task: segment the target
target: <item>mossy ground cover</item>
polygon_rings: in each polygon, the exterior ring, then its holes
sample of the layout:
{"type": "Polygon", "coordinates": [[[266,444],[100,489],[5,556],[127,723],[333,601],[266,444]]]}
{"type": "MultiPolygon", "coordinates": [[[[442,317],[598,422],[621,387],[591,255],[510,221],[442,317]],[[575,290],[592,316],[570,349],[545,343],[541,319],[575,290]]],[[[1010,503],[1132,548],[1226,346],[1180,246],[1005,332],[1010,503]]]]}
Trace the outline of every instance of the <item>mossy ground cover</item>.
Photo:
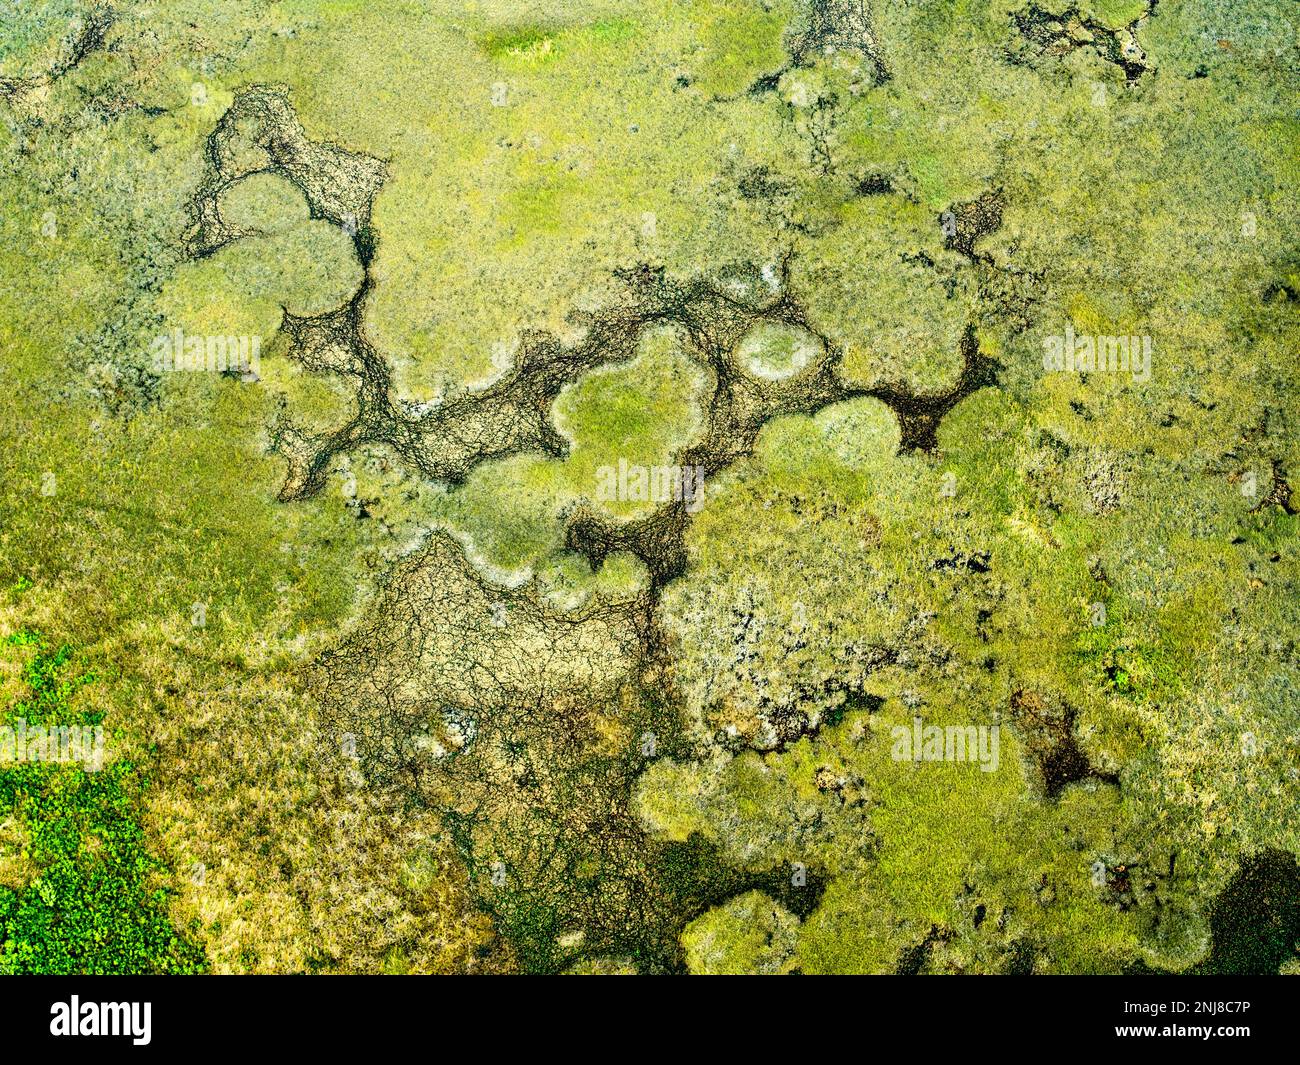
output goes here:
{"type": "MultiPolygon", "coordinates": [[[[0,970],[12,974],[196,973],[208,967],[201,947],[171,925],[163,864],[149,850],[141,820],[146,777],[128,760],[113,760],[103,766],[15,763],[0,768],[0,809],[26,831],[19,858],[34,870],[33,878],[16,886],[0,886],[0,970]]],[[[26,649],[28,659],[22,669],[23,697],[6,708],[5,725],[102,726],[101,712],[72,713],[68,697],[94,676],[73,674],[74,657],[70,646],[50,647],[38,633],[21,629],[7,638],[8,649],[26,649]]]]}
{"type": "Polygon", "coordinates": [[[103,721],[115,753],[102,774],[33,765],[1,770],[5,964],[18,970],[1006,972],[1275,969],[1291,961],[1297,810],[1297,331],[1295,13],[1279,2],[765,2],[466,4],[294,1],[249,8],[171,0],[158,5],[27,4],[0,33],[0,451],[0,623],[12,660],[4,706],[103,721]],[[213,130],[253,86],[274,86],[303,129],[287,160],[211,194],[228,243],[195,245],[196,192],[213,173],[213,130]],[[653,288],[659,308],[583,372],[455,425],[465,476],[428,477],[411,441],[438,409],[504,380],[534,385],[653,288]],[[316,442],[375,412],[358,351],[387,367],[393,411],[370,440],[331,452],[320,484],[286,493],[285,425],[316,442]],[[914,720],[1002,729],[1000,768],[892,758],[891,730],[914,720]],[[261,338],[258,376],[157,372],[150,343],[174,332],[261,338]],[[693,454],[710,461],[699,510],[596,495],[604,468],[668,466],[693,454]],[[1150,338],[1151,376],[1045,368],[1044,340],[1070,336],[1150,338]],[[330,153],[384,173],[363,231],[310,205],[332,188],[303,161],[330,153]],[[899,402],[921,411],[958,382],[972,350],[993,370],[910,446],[899,402]],[[770,389],[813,389],[826,357],[854,399],[795,402],[742,433],[770,389]],[[313,322],[352,305],[358,320],[305,359],[280,327],[285,313],[313,322]],[[528,417],[554,430],[536,446],[495,446],[528,417]]]}

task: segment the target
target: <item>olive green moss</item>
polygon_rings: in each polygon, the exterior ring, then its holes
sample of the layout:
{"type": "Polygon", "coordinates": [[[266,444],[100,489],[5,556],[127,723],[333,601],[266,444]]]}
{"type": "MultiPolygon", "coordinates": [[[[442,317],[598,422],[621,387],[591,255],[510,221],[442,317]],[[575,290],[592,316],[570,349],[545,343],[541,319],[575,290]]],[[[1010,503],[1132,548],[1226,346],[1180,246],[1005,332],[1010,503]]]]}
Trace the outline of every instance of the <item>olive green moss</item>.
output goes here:
{"type": "Polygon", "coordinates": [[[0,42],[0,450],[0,626],[64,633],[78,654],[30,643],[4,697],[11,713],[102,713],[122,752],[101,775],[29,765],[1,776],[22,831],[2,831],[7,965],[50,971],[193,969],[207,956],[219,971],[490,971],[963,972],[1272,971],[1294,964],[1293,856],[1300,851],[1297,361],[1295,10],[1275,0],[1057,0],[572,2],[529,5],[294,0],[268,7],[118,3],[104,44],[78,52],[88,6],[58,0],[15,9],[0,42]],[[627,359],[586,370],[541,405],[562,446],[490,455],[454,484],[423,476],[398,433],[339,452],[315,497],[280,502],[286,466],[268,445],[285,422],[311,437],[339,431],[371,403],[354,374],[321,372],[291,358],[281,316],[329,314],[361,293],[358,334],[391,371],[391,401],[410,413],[504,380],[541,333],[575,346],[647,276],[782,310],[735,342],[745,389],[799,381],[810,351],[834,350],[847,388],[940,396],[960,378],[970,345],[994,366],[990,383],[943,413],[931,450],[910,450],[895,410],[867,395],[774,419],[710,473],[682,533],[683,569],[662,587],[634,543],[584,553],[569,524],[583,506],[620,529],[655,516],[645,501],[596,499],[602,467],[671,464],[702,440],[715,373],[690,357],[720,324],[646,325],[627,359]],[[198,258],[185,252],[209,138],[237,94],[254,84],[281,85],[309,140],[381,160],[387,173],[362,240],[319,214],[283,172],[245,176],[214,201],[237,239],[198,258]],[[149,344],[172,329],[262,338],[260,379],[153,372],[149,344]],[[1152,337],[1151,378],[1045,371],[1043,339],[1065,332],[1152,337]],[[890,729],[925,722],[1001,728],[1001,766],[895,761],[890,729]],[[198,862],[211,874],[162,898],[168,873],[198,862]]]}

